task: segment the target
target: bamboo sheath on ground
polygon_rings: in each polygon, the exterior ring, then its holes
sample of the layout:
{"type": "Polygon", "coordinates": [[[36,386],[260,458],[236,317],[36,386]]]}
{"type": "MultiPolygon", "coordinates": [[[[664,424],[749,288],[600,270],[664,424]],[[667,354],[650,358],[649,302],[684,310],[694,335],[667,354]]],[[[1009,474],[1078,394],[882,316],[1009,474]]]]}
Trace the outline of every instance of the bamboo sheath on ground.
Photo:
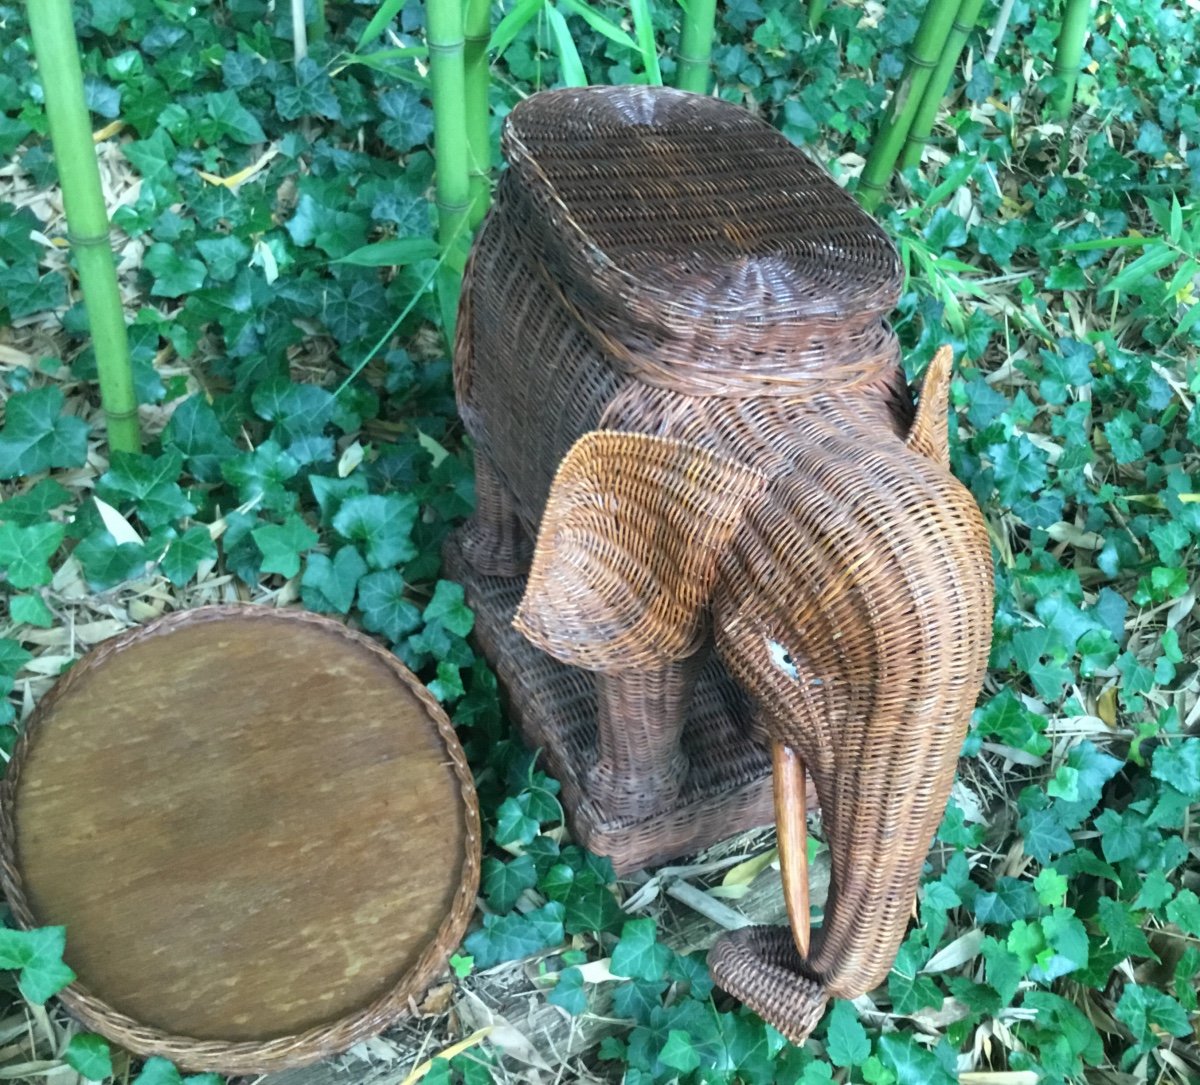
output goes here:
{"type": "Polygon", "coordinates": [[[31,0],[26,9],[43,86],[53,151],[62,189],[70,243],[76,262],[97,361],[100,390],[110,448],[115,451],[139,451],[140,439],[128,339],[109,235],[109,227],[88,112],[85,103],[81,65],[74,30],[70,0],[31,0]]]}
{"type": "Polygon", "coordinates": [[[488,95],[490,84],[488,45],[491,33],[489,0],[467,0],[464,21],[464,74],[466,125],[469,159],[470,212],[469,223],[472,227],[482,221],[490,202],[490,180],[491,156],[488,95]]]}
{"type": "Polygon", "coordinates": [[[1090,21],[1091,0],[1066,0],[1060,33],[1057,43],[1053,72],[1061,82],[1051,101],[1052,115],[1063,121],[1069,116],[1074,99],[1077,78],[1090,21]]]}
{"type": "Polygon", "coordinates": [[[922,96],[911,127],[900,163],[902,169],[918,164],[928,143],[937,116],[966,41],[977,23],[983,0],[961,0],[961,6],[948,35],[941,55],[922,96]]]}
{"type": "Polygon", "coordinates": [[[857,194],[860,202],[868,211],[878,206],[912,125],[913,120],[940,56],[960,5],[960,0],[929,0],[910,50],[904,73],[890,101],[880,129],[864,167],[857,194]]]}
{"type": "Polygon", "coordinates": [[[690,0],[685,10],[681,30],[677,83],[679,89],[705,94],[710,90],[711,51],[714,29],[716,0],[690,0]]]}

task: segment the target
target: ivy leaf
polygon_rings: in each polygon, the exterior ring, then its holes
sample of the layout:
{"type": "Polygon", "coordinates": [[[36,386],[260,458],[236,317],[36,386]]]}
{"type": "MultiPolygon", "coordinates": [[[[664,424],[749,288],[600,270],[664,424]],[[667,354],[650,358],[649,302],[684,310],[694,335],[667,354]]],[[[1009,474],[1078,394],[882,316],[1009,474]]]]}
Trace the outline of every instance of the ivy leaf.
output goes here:
{"type": "Polygon", "coordinates": [[[427,141],[433,131],[433,113],[414,89],[400,86],[384,92],[379,99],[380,110],[388,119],[381,124],[378,130],[380,138],[394,149],[404,153],[427,141]]]}
{"type": "Polygon", "coordinates": [[[581,877],[572,884],[563,902],[565,907],[564,924],[567,933],[578,934],[593,932],[614,932],[621,926],[626,916],[610,890],[596,879],[581,877]]]}
{"type": "Polygon", "coordinates": [[[482,867],[482,889],[490,907],[499,914],[511,911],[520,895],[527,889],[533,888],[537,882],[536,866],[532,856],[525,854],[507,862],[491,857],[484,860],[482,867]]]}
{"type": "Polygon", "coordinates": [[[215,482],[220,480],[222,463],[237,455],[240,450],[222,429],[216,413],[201,393],[185,400],[176,407],[163,434],[164,448],[176,447],[187,459],[188,467],[194,477],[202,482],[215,482]]]}
{"type": "Polygon", "coordinates": [[[216,545],[207,527],[195,525],[170,543],[160,563],[160,570],[175,587],[182,587],[193,577],[202,561],[216,559],[216,545]]]}
{"type": "Polygon", "coordinates": [[[561,971],[558,975],[556,984],[546,996],[549,1002],[562,1008],[575,1017],[587,1010],[587,1000],[584,988],[583,974],[579,968],[574,966],[561,971]]]}
{"type": "Polygon", "coordinates": [[[240,268],[245,266],[251,255],[251,249],[241,238],[231,235],[224,235],[219,237],[199,239],[195,244],[208,270],[209,279],[216,283],[224,283],[233,280],[240,268]]]}
{"type": "Polygon", "coordinates": [[[20,589],[35,587],[49,583],[52,575],[48,562],[58,548],[65,534],[64,525],[50,522],[21,527],[11,521],[0,522],[0,572],[11,586],[20,589]]]}
{"type": "Polygon", "coordinates": [[[342,538],[352,542],[361,543],[367,563],[372,569],[382,570],[410,560],[418,553],[411,536],[419,510],[419,502],[412,495],[393,494],[353,496],[345,500],[333,519],[333,527],[342,538]]]}
{"type": "Polygon", "coordinates": [[[367,572],[367,565],[354,546],[347,545],[339,548],[332,560],[323,554],[313,553],[307,557],[301,583],[303,601],[309,609],[319,612],[347,614],[351,606],[360,580],[367,572]]]}
{"type": "Polygon", "coordinates": [[[934,1053],[923,1047],[908,1033],[883,1034],[878,1041],[879,1056],[885,1066],[895,1073],[898,1085],[955,1085],[956,1076],[947,1070],[934,1053]]]}
{"type": "Polygon", "coordinates": [[[1145,935],[1138,922],[1131,916],[1128,906],[1117,900],[1106,897],[1098,901],[1098,915],[1100,930],[1108,939],[1114,952],[1123,958],[1131,955],[1157,958],[1150,948],[1145,935]]]}
{"type": "Polygon", "coordinates": [[[8,598],[10,616],[13,622],[19,625],[30,625],[40,628],[51,628],[54,623],[54,615],[40,595],[15,595],[8,598]]]}
{"type": "Polygon", "coordinates": [[[1024,837],[1024,853],[1044,864],[1049,864],[1054,856],[1070,850],[1074,847],[1074,843],[1068,832],[1062,826],[1054,810],[1050,809],[1030,809],[1019,819],[1019,827],[1024,837]]]}
{"type": "Polygon", "coordinates": [[[219,136],[226,136],[240,143],[252,144],[265,142],[267,137],[257,119],[240,102],[235,92],[231,91],[208,93],[204,98],[206,112],[214,123],[219,136]]]}
{"type": "Polygon", "coordinates": [[[671,949],[656,941],[656,925],[652,919],[627,920],[622,928],[620,940],[612,952],[611,971],[616,975],[653,982],[663,979],[672,956],[671,949]]]}
{"type": "Polygon", "coordinates": [[[838,1067],[860,1066],[870,1053],[871,1048],[865,1029],[859,1021],[852,1004],[848,1001],[838,999],[828,1017],[828,1024],[825,1043],[828,1057],[838,1067]]]}
{"type": "Polygon", "coordinates": [[[33,524],[46,521],[52,511],[72,501],[73,497],[63,486],[53,479],[45,477],[28,492],[9,497],[0,502],[0,520],[12,521],[22,526],[29,526],[33,524]]]}
{"type": "Polygon", "coordinates": [[[365,574],[358,582],[358,602],[364,626],[368,631],[380,633],[394,643],[421,626],[421,613],[418,607],[405,597],[406,588],[404,580],[400,573],[393,569],[365,574]]]}
{"type": "Polygon", "coordinates": [[[538,834],[540,826],[537,820],[528,816],[525,809],[516,797],[510,796],[504,800],[497,813],[496,842],[502,846],[517,844],[521,845],[530,843],[538,834]]]}
{"type": "Polygon", "coordinates": [[[277,573],[289,579],[298,574],[300,567],[300,555],[317,544],[319,537],[297,513],[288,516],[283,525],[269,524],[255,529],[250,533],[263,556],[261,567],[262,573],[277,573]]]}
{"type": "Polygon", "coordinates": [[[1166,913],[1168,920],[1189,934],[1200,936],[1200,899],[1195,892],[1185,887],[1179,891],[1175,898],[1166,908],[1166,913]]]}
{"type": "Polygon", "coordinates": [[[1138,1049],[1143,1050],[1157,1046],[1159,1042],[1154,1026],[1176,1037],[1183,1037],[1190,1034],[1191,1029],[1186,1012],[1176,1000],[1155,988],[1128,982],[1116,1007],[1116,1016],[1130,1028],[1138,1049]]]}
{"type": "Polygon", "coordinates": [[[449,660],[439,660],[437,664],[437,677],[428,683],[428,689],[441,703],[453,702],[465,694],[465,688],[462,682],[460,668],[449,660]]]}
{"type": "Polygon", "coordinates": [[[423,617],[426,622],[440,621],[445,627],[458,636],[465,637],[470,633],[474,625],[474,614],[465,604],[463,587],[459,584],[443,580],[438,580],[433,597],[423,612],[423,617]]]}
{"type": "Polygon", "coordinates": [[[1169,785],[1193,802],[1200,800],[1200,738],[1187,737],[1178,742],[1167,743],[1155,749],[1151,770],[1153,777],[1169,785]]]}
{"type": "Polygon", "coordinates": [[[1080,969],[1086,968],[1089,958],[1089,944],[1085,928],[1072,909],[1058,906],[1049,916],[1043,917],[1040,924],[1048,949],[1038,954],[1036,966],[1030,972],[1031,978],[1046,982],[1080,969]]]}
{"type": "Polygon", "coordinates": [[[260,417],[276,424],[277,435],[290,440],[303,435],[320,434],[332,418],[334,407],[334,397],[328,390],[309,384],[297,384],[283,378],[262,382],[252,394],[252,403],[255,413],[260,417]]]}
{"type": "Polygon", "coordinates": [[[153,530],[193,514],[196,510],[177,483],[183,467],[183,455],[178,449],[171,449],[158,457],[138,453],[112,452],[110,468],[99,480],[96,495],[114,505],[134,503],[138,517],[147,528],[153,530]]]}
{"type": "Polygon", "coordinates": [[[237,488],[240,503],[247,504],[260,501],[267,510],[283,513],[291,512],[295,505],[295,496],[285,489],[285,483],[300,471],[299,462],[272,439],[262,443],[251,452],[240,454],[222,465],[222,475],[237,488]]]}
{"type": "Polygon", "coordinates": [[[174,298],[193,293],[203,286],[207,272],[204,264],[199,260],[181,256],[176,246],[165,242],[157,242],[144,254],[143,265],[154,277],[150,293],[155,296],[174,298]]]}
{"type": "Polygon", "coordinates": [[[70,416],[60,417],[64,402],[63,392],[52,386],[14,394],[8,399],[5,409],[5,423],[0,432],[0,479],[9,479],[24,475],[31,475],[54,468],[81,467],[86,461],[89,427],[80,419],[70,416]]]}
{"type": "Polygon", "coordinates": [[[72,1037],[64,1053],[67,1064],[83,1077],[93,1081],[102,1081],[110,1077],[113,1073],[111,1053],[108,1043],[100,1036],[87,1033],[79,1033],[72,1037]]]}
{"type": "Polygon", "coordinates": [[[133,1081],[133,1085],[180,1085],[181,1079],[179,1072],[172,1062],[160,1056],[153,1056],[144,1063],[141,1071],[133,1081]]]}
{"type": "Polygon", "coordinates": [[[698,1068],[700,1064],[700,1058],[694,1047],[690,1034],[681,1030],[671,1029],[668,1034],[668,1038],[658,1055],[659,1061],[671,1068],[686,1074],[698,1068]]]}
{"type": "Polygon", "coordinates": [[[64,926],[53,926],[30,930],[0,929],[0,968],[20,969],[18,984],[22,994],[32,1003],[42,1004],[76,978],[74,973],[62,960],[66,939],[64,926]]]}
{"type": "Polygon", "coordinates": [[[477,969],[486,969],[502,962],[519,959],[561,944],[564,938],[562,919],[563,905],[552,900],[541,908],[528,913],[502,916],[484,915],[482,928],[469,935],[464,942],[465,950],[473,956],[477,969]]]}

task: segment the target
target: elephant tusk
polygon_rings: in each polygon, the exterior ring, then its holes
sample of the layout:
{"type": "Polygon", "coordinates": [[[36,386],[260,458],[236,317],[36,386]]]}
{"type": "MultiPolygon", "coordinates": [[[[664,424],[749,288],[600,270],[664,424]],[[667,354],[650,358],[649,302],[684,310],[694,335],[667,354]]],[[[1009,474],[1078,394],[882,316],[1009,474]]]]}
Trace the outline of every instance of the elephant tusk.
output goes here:
{"type": "Polygon", "coordinates": [[[778,846],[784,894],[795,945],[802,959],[807,958],[809,949],[810,923],[806,812],[806,786],[804,762],[796,750],[777,741],[773,746],[774,805],[778,834],[778,846]]]}

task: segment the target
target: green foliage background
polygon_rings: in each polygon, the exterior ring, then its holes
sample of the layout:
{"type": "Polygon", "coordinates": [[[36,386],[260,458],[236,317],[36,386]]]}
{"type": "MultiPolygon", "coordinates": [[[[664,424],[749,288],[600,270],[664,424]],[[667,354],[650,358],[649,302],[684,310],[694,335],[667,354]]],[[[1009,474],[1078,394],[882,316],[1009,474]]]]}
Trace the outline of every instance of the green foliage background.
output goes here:
{"type": "MultiPolygon", "coordinates": [[[[55,574],[74,561],[98,599],[117,599],[123,585],[163,576],[180,592],[215,569],[256,590],[297,588],[305,607],[347,617],[389,644],[449,708],[477,774],[490,839],[482,890],[488,910],[454,962],[460,976],[536,953],[545,997],[571,1015],[598,1007],[627,1024],[597,1051],[597,1071],[632,1082],[845,1082],[942,1085],[966,1066],[1030,1072],[1040,1080],[1186,1080],[1200,1072],[1196,1038],[1200,940],[1199,750],[1193,553],[1200,530],[1200,262],[1200,59],[1195,18],[1163,2],[1101,4],[1070,129],[1043,122],[1058,13],[1018,1],[997,64],[983,63],[978,39],[925,167],[905,176],[885,217],[911,273],[895,319],[914,378],[942,341],[957,349],[953,466],[985,508],[998,555],[994,664],[962,762],[982,809],[951,805],[930,860],[915,926],[874,1002],[835,1005],[813,1041],[798,1051],[754,1016],[715,999],[701,959],[671,951],[651,918],[622,912],[609,864],[561,841],[557,786],[509,736],[490,671],[468,643],[473,621],[458,586],[439,579],[439,545],[473,507],[472,479],[455,412],[435,293],[429,111],[419,3],[399,7],[388,30],[357,46],[376,5],[330,1],[328,36],[293,66],[288,6],[256,0],[93,0],[76,6],[96,127],[120,118],[119,151],[141,183],[112,216],[124,243],[141,247],[131,334],[140,400],[169,420],[141,455],[102,456],[89,429],[94,366],[76,293],[31,208],[0,200],[0,324],[61,316],[60,354],[1,369],[0,520],[0,680],[7,695],[28,671],[30,634],[63,618],[55,574]],[[114,538],[92,496],[124,515],[139,541],[114,538]],[[600,958],[618,979],[592,983],[580,966],[600,958]],[[78,486],[88,456],[99,472],[92,492],[78,486]],[[164,380],[164,357],[187,363],[164,380]]],[[[901,4],[834,4],[812,35],[802,6],[771,0],[731,0],[720,9],[713,63],[719,95],[757,109],[852,184],[919,14],[901,4]]],[[[580,70],[594,83],[645,80],[643,55],[589,15],[635,31],[622,6],[534,5],[495,66],[491,100],[496,120],[522,95],[580,70]]],[[[56,181],[21,7],[0,1],[0,150],[24,181],[48,190],[56,181]]],[[[0,931],[9,992],[40,1003],[63,984],[62,931],[0,931]]],[[[425,1081],[492,1081],[488,1049],[434,1064],[425,1081]]],[[[92,1079],[113,1072],[106,1044],[77,1035],[64,1058],[92,1079]]],[[[670,83],[679,10],[663,2],[649,9],[670,83]]],[[[151,1059],[135,1079],[142,1085],[180,1080],[170,1065],[151,1059]]],[[[19,691],[0,702],[3,743],[14,742],[19,691]]]]}

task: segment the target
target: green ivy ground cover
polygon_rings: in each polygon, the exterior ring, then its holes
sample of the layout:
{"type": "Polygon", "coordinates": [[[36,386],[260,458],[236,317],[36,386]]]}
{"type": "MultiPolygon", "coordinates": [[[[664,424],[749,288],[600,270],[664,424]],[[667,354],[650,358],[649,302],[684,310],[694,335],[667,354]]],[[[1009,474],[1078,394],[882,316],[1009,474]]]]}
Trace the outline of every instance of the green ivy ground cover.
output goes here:
{"type": "MultiPolygon", "coordinates": [[[[376,5],[328,2],[329,35],[294,66],[287,5],[256,0],[97,0],[76,5],[90,101],[112,190],[140,399],[152,437],[144,454],[106,457],[77,289],[53,240],[66,232],[47,195],[56,181],[20,6],[0,6],[0,268],[0,520],[0,729],[10,749],[19,719],[80,647],[67,630],[120,628],[161,609],[240,594],[344,616],[389,644],[449,709],[478,777],[489,841],[481,891],[486,910],[452,963],[465,990],[521,958],[534,995],[581,1022],[598,1013],[619,1023],[561,1075],[633,1082],[858,1082],[939,1085],[994,1070],[1019,1075],[994,1081],[1190,1081],[1200,1076],[1196,999],[1200,970],[1200,709],[1193,552],[1200,530],[1200,113],[1200,30],[1184,8],[1122,0],[1100,6],[1070,130],[1043,122],[1058,15],[1018,1],[996,65],[984,64],[976,39],[936,145],[884,215],[911,275],[895,319],[914,378],[941,342],[955,345],[953,465],[985,508],[998,559],[993,666],[964,752],[959,785],[930,858],[915,924],[884,988],[853,1004],[839,1001],[803,1051],[713,992],[699,954],[679,955],[665,942],[661,903],[624,911],[631,887],[563,837],[556,785],[509,736],[490,671],[474,652],[461,588],[438,577],[440,542],[472,509],[472,479],[455,412],[432,278],[430,112],[423,80],[420,4],[404,5],[387,32],[353,51],[376,5]]],[[[801,6],[769,0],[730,0],[721,10],[714,61],[720,95],[757,108],[852,184],[919,15],[901,3],[833,5],[814,36],[801,6]]],[[[68,980],[62,930],[0,931],[7,1037],[32,1013],[39,1039],[4,1049],[5,1078],[35,1080],[64,1061],[85,1077],[161,1085],[181,1079],[162,1059],[135,1066],[95,1037],[68,1034],[32,1010],[68,980]]],[[[494,70],[494,111],[558,79],[559,20],[537,17],[517,35],[494,70]]],[[[567,25],[592,82],[638,81],[642,67],[629,47],[563,5],[567,25]]],[[[428,1068],[424,1081],[480,1083],[520,1076],[511,1046],[485,1043],[428,1068]]],[[[679,11],[663,2],[652,8],[669,83],[679,11]]],[[[628,26],[628,12],[602,3],[595,10],[628,26]]]]}

